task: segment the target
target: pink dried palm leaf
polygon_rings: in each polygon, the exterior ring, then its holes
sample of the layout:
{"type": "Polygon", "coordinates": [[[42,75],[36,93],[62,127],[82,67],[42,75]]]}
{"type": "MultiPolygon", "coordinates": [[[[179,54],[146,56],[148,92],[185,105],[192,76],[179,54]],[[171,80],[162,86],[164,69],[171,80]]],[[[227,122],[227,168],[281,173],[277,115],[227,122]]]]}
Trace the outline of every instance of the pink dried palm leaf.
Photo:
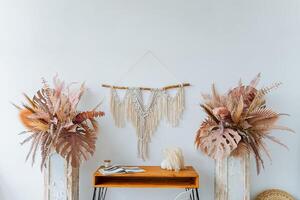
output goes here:
{"type": "Polygon", "coordinates": [[[53,106],[50,99],[49,94],[45,89],[42,89],[38,91],[37,92],[35,96],[34,94],[33,101],[37,106],[40,110],[46,113],[50,116],[53,114],[52,111],[52,106],[53,106]]]}
{"type": "Polygon", "coordinates": [[[80,132],[76,131],[78,132],[66,132],[61,134],[59,138],[56,146],[56,150],[61,156],[65,158],[68,163],[72,165],[72,167],[79,167],[82,161],[86,160],[91,156],[92,156],[95,150],[96,136],[90,132],[86,134],[87,133],[80,132]]]}
{"type": "Polygon", "coordinates": [[[210,118],[208,118],[204,120],[201,125],[197,132],[195,142],[196,147],[199,148],[200,142],[201,142],[201,138],[205,137],[209,135],[213,129],[217,129],[218,128],[218,124],[210,118]]]}
{"type": "Polygon", "coordinates": [[[235,131],[231,129],[227,128],[223,129],[224,128],[217,128],[219,129],[212,130],[209,134],[209,135],[202,137],[198,138],[201,140],[198,143],[198,147],[205,153],[214,159],[221,159],[226,157],[230,155],[234,149],[236,149],[239,142],[240,142],[241,138],[239,134],[235,131]]]}

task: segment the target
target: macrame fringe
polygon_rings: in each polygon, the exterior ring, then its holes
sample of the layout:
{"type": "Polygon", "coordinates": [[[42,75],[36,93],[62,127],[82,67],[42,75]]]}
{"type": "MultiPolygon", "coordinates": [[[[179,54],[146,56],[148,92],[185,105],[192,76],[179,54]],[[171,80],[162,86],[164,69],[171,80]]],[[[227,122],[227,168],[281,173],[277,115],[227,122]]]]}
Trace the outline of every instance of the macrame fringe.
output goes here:
{"type": "Polygon", "coordinates": [[[117,127],[124,127],[126,121],[130,121],[135,128],[138,139],[138,156],[145,161],[148,157],[148,146],[150,141],[153,134],[156,130],[158,126],[161,119],[165,118],[168,123],[173,127],[179,126],[179,121],[182,115],[184,108],[185,104],[184,95],[184,90],[183,86],[178,89],[176,95],[172,97],[164,90],[156,89],[151,90],[151,94],[148,105],[144,106],[143,99],[142,91],[138,88],[129,88],[126,93],[123,100],[121,100],[116,91],[116,89],[112,88],[111,89],[110,107],[113,118],[117,127]]]}

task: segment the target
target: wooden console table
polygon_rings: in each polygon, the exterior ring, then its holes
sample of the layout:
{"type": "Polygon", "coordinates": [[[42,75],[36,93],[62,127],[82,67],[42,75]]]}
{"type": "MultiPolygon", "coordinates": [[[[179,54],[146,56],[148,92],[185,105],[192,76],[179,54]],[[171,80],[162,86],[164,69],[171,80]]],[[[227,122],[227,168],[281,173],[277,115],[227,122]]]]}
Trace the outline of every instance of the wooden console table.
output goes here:
{"type": "Polygon", "coordinates": [[[198,187],[199,189],[199,175],[192,166],[189,166],[185,169],[178,172],[165,170],[161,169],[159,166],[138,166],[146,171],[139,173],[115,174],[106,176],[101,174],[98,170],[94,173],[93,182],[94,189],[93,196],[93,200],[104,200],[107,192],[107,188],[181,188],[187,190],[192,190],[191,194],[191,199],[195,200],[199,200],[198,187]]]}

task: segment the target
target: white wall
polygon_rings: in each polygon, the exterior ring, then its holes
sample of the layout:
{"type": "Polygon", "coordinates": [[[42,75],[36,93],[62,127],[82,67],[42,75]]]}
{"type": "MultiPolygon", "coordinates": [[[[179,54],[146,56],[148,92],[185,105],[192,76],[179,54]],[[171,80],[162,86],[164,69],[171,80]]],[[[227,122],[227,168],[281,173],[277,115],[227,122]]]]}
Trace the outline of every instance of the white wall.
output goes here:
{"type": "MultiPolygon", "coordinates": [[[[9,102],[19,103],[22,99],[21,93],[25,92],[31,95],[41,86],[39,78],[44,77],[49,80],[57,73],[67,81],[86,81],[89,88],[80,106],[81,109],[91,108],[104,98],[103,109],[107,113],[106,117],[100,120],[101,134],[97,142],[97,153],[81,167],[80,196],[82,200],[91,198],[91,174],[103,159],[112,159],[115,163],[157,165],[162,161],[161,150],[168,146],[175,145],[183,148],[187,164],[194,165],[201,175],[201,195],[204,200],[213,200],[213,161],[193,148],[195,132],[204,116],[199,107],[201,92],[208,92],[212,82],[216,82],[220,90],[224,91],[230,87],[234,86],[240,77],[249,81],[257,72],[262,72],[263,78],[262,85],[266,85],[278,80],[284,83],[282,87],[271,94],[268,102],[275,110],[290,113],[291,117],[283,119],[281,122],[299,132],[300,100],[299,84],[300,62],[299,50],[300,46],[300,0],[229,0],[225,1],[219,0],[153,0],[149,1],[133,0],[113,0],[107,1],[97,0],[53,0],[49,1],[33,0],[0,0],[0,56],[1,78],[0,119],[1,123],[0,140],[0,200],[42,200],[43,182],[38,163],[32,168],[29,162],[25,164],[24,159],[29,147],[19,145],[23,137],[16,135],[24,129],[18,120],[16,111],[9,102]],[[136,140],[134,130],[131,126],[121,130],[114,126],[108,107],[109,91],[100,87],[100,83],[115,83],[131,85],[163,86],[178,81],[189,81],[194,85],[186,90],[187,107],[180,128],[171,128],[163,123],[154,136],[150,149],[151,159],[145,163],[136,158],[136,140]],[[164,71],[152,57],[146,57],[133,72],[120,77],[148,49],[152,50],[168,67],[177,78],[164,71]]],[[[273,156],[272,164],[266,160],[266,169],[257,177],[254,164],[252,168],[252,196],[265,189],[274,187],[285,189],[300,199],[299,185],[300,181],[300,142],[298,134],[273,132],[290,147],[289,151],[270,143],[270,150],[273,156]]],[[[115,189],[109,191],[107,199],[129,200],[142,199],[146,200],[173,199],[177,190],[128,189],[115,189]]]]}

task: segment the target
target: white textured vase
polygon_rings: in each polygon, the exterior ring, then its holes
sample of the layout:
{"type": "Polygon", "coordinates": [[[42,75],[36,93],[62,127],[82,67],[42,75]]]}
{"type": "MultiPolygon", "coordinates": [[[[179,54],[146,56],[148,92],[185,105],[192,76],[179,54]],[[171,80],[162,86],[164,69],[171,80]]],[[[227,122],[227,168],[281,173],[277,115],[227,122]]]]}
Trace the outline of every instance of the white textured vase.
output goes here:
{"type": "Polygon", "coordinates": [[[231,157],[219,160],[216,161],[215,166],[215,200],[250,200],[250,155],[246,154],[243,158],[235,158],[231,157]]]}
{"type": "Polygon", "coordinates": [[[79,200],[79,168],[73,168],[72,166],[68,165],[66,161],[58,154],[54,153],[50,157],[47,163],[47,167],[44,171],[44,186],[45,190],[44,195],[44,200],[79,200]]]}

